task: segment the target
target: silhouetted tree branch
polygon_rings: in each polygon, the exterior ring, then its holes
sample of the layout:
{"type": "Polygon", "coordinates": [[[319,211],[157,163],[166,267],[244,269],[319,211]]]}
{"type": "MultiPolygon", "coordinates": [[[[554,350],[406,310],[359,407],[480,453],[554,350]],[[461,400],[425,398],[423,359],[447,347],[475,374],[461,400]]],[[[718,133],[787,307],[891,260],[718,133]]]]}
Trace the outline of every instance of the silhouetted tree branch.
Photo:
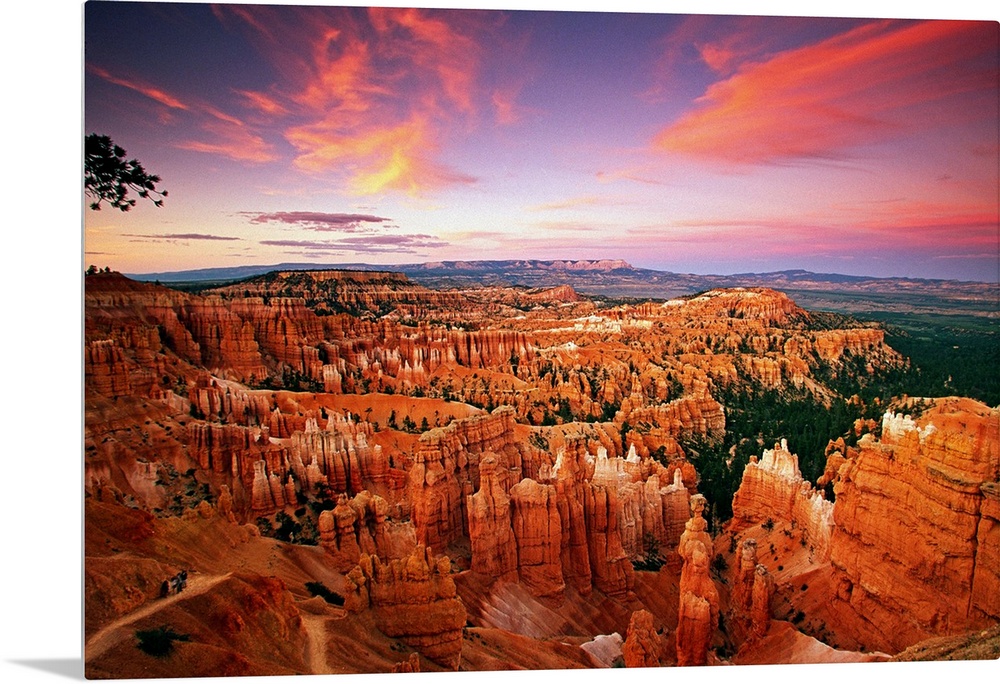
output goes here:
{"type": "Polygon", "coordinates": [[[148,174],[137,159],[126,160],[126,151],[112,141],[110,137],[91,133],[85,140],[85,193],[96,200],[89,205],[92,210],[100,210],[102,202],[106,201],[113,207],[127,212],[136,204],[136,200],[128,197],[129,190],[136,192],[139,197],[149,199],[158,207],[162,206],[168,191],[157,191],[155,184],[162,180],[159,176],[148,174]]]}

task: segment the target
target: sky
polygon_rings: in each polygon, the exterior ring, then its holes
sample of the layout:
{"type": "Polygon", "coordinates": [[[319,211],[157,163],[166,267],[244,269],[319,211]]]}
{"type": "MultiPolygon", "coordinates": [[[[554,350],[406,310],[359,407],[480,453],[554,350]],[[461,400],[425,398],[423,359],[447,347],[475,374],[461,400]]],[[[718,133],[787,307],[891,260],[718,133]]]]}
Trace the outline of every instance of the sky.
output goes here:
{"type": "Polygon", "coordinates": [[[635,266],[683,273],[763,272],[796,268],[862,275],[997,281],[1000,276],[998,22],[970,21],[547,11],[90,2],[84,4],[83,132],[107,135],[161,179],[169,195],[160,209],[143,200],[128,213],[84,208],[84,262],[130,274],[286,262],[391,264],[478,259],[623,259],[635,266]]]}

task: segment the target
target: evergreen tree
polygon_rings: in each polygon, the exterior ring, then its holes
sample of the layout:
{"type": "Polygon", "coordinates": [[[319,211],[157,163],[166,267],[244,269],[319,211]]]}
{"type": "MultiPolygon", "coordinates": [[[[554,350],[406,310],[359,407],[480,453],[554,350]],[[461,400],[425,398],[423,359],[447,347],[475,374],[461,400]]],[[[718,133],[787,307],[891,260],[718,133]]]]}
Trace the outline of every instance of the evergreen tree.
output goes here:
{"type": "Polygon", "coordinates": [[[147,173],[140,162],[136,159],[127,160],[125,150],[113,142],[110,137],[96,134],[91,134],[85,138],[84,163],[84,185],[85,193],[94,200],[89,206],[91,210],[100,210],[102,203],[106,201],[114,208],[127,212],[136,204],[136,200],[129,198],[129,191],[135,192],[140,198],[151,200],[157,208],[163,206],[167,191],[158,191],[155,184],[161,181],[159,176],[147,173]]]}

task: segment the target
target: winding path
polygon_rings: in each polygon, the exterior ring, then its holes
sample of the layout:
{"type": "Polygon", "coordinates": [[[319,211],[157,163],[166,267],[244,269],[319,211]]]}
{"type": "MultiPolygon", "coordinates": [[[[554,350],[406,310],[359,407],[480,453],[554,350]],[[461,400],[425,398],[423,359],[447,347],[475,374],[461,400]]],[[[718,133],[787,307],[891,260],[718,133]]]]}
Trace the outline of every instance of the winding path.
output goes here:
{"type": "Polygon", "coordinates": [[[329,666],[326,655],[326,625],[328,618],[320,615],[310,615],[302,614],[302,620],[308,636],[308,662],[311,674],[336,674],[339,672],[329,666]]]}
{"type": "Polygon", "coordinates": [[[148,602],[138,609],[107,625],[96,633],[86,642],[84,652],[84,661],[91,660],[98,657],[115,645],[121,642],[126,636],[131,637],[131,632],[123,632],[124,628],[175,603],[202,594],[218,584],[232,576],[231,572],[223,575],[207,576],[197,575],[190,578],[184,591],[164,598],[158,598],[148,602]]]}

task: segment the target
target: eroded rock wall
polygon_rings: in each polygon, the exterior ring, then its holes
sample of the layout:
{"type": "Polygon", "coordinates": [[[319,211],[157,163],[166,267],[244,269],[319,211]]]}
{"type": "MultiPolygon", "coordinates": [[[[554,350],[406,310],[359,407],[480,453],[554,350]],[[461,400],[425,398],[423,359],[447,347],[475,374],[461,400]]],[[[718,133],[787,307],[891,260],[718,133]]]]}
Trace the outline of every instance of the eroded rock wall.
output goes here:
{"type": "Polygon", "coordinates": [[[516,580],[518,573],[518,549],[512,526],[512,508],[510,498],[504,488],[505,475],[496,457],[487,455],[480,462],[480,475],[481,485],[479,491],[469,497],[467,502],[469,535],[471,547],[473,570],[501,581],[516,580]]]}
{"type": "Polygon", "coordinates": [[[416,547],[416,538],[412,525],[408,522],[396,522],[388,518],[389,503],[381,497],[364,490],[351,499],[342,493],[338,498],[337,504],[333,509],[324,511],[319,515],[318,526],[320,544],[330,555],[334,565],[340,572],[347,572],[360,562],[362,554],[378,557],[387,561],[409,556],[416,547]]]}
{"type": "Polygon", "coordinates": [[[803,479],[798,464],[798,457],[789,451],[786,439],[772,449],[765,450],[761,458],[752,457],[744,471],[740,486],[733,498],[733,518],[728,525],[729,530],[737,532],[753,525],[780,522],[789,523],[802,530],[818,561],[823,562],[829,558],[830,539],[833,531],[833,503],[826,500],[822,492],[814,488],[803,479]]]}
{"type": "Polygon", "coordinates": [[[890,413],[883,418],[881,440],[863,437],[856,453],[840,468],[835,485],[834,528],[830,556],[837,584],[836,601],[856,615],[858,636],[866,645],[894,652],[925,638],[959,632],[1000,617],[996,596],[996,490],[1000,417],[997,410],[967,399],[941,399],[917,418],[890,413]]]}
{"type": "Polygon", "coordinates": [[[377,628],[387,636],[399,639],[421,652],[425,657],[449,669],[457,670],[461,663],[462,635],[466,620],[466,612],[451,575],[451,565],[447,556],[437,556],[420,544],[407,557],[383,562],[379,558],[363,554],[357,566],[347,576],[349,590],[346,605],[352,612],[371,608],[377,628]]]}
{"type": "Polygon", "coordinates": [[[557,491],[554,486],[542,484],[526,478],[511,489],[511,503],[513,511],[513,535],[516,542],[518,574],[521,582],[536,596],[553,596],[561,593],[565,586],[561,556],[563,533],[569,522],[560,515],[560,508],[557,501],[557,491]]]}
{"type": "Polygon", "coordinates": [[[419,542],[439,551],[468,533],[467,499],[479,489],[479,460],[484,453],[492,453],[504,462],[500,473],[505,475],[501,488],[506,491],[520,479],[520,448],[514,437],[514,411],[507,407],[502,407],[490,414],[472,417],[451,423],[448,427],[430,430],[421,436],[409,474],[409,488],[412,500],[412,514],[419,542]]]}

